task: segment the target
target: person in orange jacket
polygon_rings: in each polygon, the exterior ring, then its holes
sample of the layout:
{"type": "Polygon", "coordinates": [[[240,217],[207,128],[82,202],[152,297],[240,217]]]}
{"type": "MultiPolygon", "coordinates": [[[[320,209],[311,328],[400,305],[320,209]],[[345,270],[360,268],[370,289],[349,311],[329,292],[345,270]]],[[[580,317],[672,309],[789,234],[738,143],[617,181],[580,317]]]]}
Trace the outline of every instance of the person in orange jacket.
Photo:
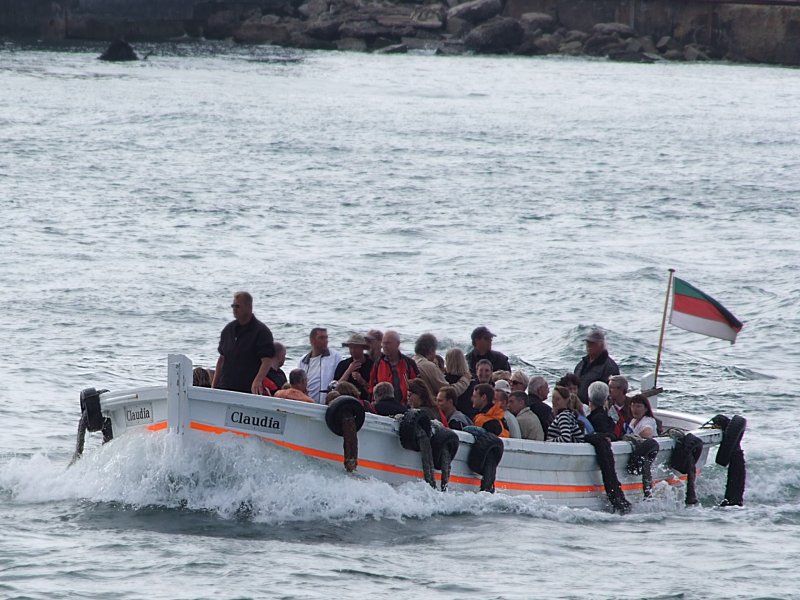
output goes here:
{"type": "Polygon", "coordinates": [[[473,407],[477,412],[473,419],[474,424],[483,428],[490,432],[505,438],[511,437],[503,422],[505,412],[501,404],[494,402],[494,387],[489,384],[483,383],[477,385],[473,391],[472,402],[473,407]]]}

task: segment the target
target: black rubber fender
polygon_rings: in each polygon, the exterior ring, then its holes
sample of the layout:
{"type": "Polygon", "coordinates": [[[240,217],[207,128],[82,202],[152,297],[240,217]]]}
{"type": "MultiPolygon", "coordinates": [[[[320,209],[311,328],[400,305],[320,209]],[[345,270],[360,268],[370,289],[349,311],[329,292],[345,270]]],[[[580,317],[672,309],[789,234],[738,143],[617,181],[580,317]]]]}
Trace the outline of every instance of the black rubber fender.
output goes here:
{"type": "Polygon", "coordinates": [[[504,452],[504,446],[502,441],[497,435],[487,432],[483,432],[479,434],[473,433],[475,439],[468,455],[468,466],[474,472],[484,476],[484,467],[487,461],[487,457],[494,455],[495,460],[493,464],[499,464],[504,452]]]}
{"type": "Polygon", "coordinates": [[[631,474],[641,474],[645,461],[652,461],[657,455],[659,448],[658,442],[652,438],[646,438],[632,442],[633,448],[627,466],[627,471],[631,474]]]}
{"type": "Polygon", "coordinates": [[[434,464],[434,468],[438,470],[442,470],[441,455],[443,449],[447,449],[451,458],[454,459],[458,450],[460,441],[458,436],[452,429],[438,429],[431,439],[431,444],[434,464]]]}
{"type": "Polygon", "coordinates": [[[357,399],[351,396],[340,396],[333,400],[327,408],[325,415],[326,426],[336,435],[341,437],[343,434],[341,423],[344,416],[349,412],[353,414],[356,426],[356,431],[359,431],[363,425],[365,420],[365,410],[363,404],[357,399]]]}
{"type": "Polygon", "coordinates": [[[91,432],[101,431],[103,429],[104,421],[100,404],[100,395],[105,391],[99,391],[94,388],[86,388],[80,392],[80,405],[82,414],[84,414],[86,419],[86,429],[91,432]]]}
{"type": "Polygon", "coordinates": [[[431,425],[430,418],[426,412],[419,409],[409,409],[403,416],[399,428],[399,436],[402,447],[406,449],[419,452],[420,450],[419,443],[417,437],[417,430],[418,428],[426,432],[430,436],[431,425]]]}
{"type": "Polygon", "coordinates": [[[681,473],[686,474],[693,468],[702,455],[703,447],[703,443],[701,439],[690,433],[688,433],[683,436],[675,439],[675,446],[671,454],[669,467],[681,473]]]}
{"type": "Polygon", "coordinates": [[[724,467],[728,466],[734,453],[739,447],[746,428],[746,419],[738,415],[734,415],[724,429],[723,437],[717,452],[716,459],[716,463],[724,467]]]}

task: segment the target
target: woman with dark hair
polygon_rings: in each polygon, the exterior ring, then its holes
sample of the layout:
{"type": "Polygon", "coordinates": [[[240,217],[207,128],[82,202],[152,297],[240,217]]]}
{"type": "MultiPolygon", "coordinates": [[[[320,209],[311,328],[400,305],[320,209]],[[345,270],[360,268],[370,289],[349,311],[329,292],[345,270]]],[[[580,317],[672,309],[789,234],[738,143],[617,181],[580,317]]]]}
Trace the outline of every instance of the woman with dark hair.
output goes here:
{"type": "Polygon", "coordinates": [[[569,408],[570,396],[570,391],[566,387],[560,386],[556,386],[553,391],[552,396],[552,402],[554,418],[549,427],[547,433],[547,442],[566,442],[568,443],[584,441],[584,433],[579,423],[576,413],[569,408]]]}
{"type": "Polygon", "coordinates": [[[411,408],[420,409],[424,411],[432,420],[438,420],[447,426],[447,420],[435,402],[433,395],[426,382],[421,379],[417,378],[408,381],[408,403],[411,408]]]}
{"type": "Polygon", "coordinates": [[[193,386],[198,387],[211,387],[211,376],[208,370],[202,367],[195,367],[193,371],[193,386]]]}
{"type": "Polygon", "coordinates": [[[580,380],[576,374],[572,373],[566,373],[555,385],[560,386],[567,388],[570,392],[570,393],[577,394],[580,384],[580,380]]]}
{"type": "Polygon", "coordinates": [[[639,394],[630,399],[630,409],[632,414],[632,418],[630,422],[625,424],[625,434],[637,435],[643,438],[649,438],[656,437],[658,433],[657,423],[654,417],[648,398],[643,394],[639,394]]]}

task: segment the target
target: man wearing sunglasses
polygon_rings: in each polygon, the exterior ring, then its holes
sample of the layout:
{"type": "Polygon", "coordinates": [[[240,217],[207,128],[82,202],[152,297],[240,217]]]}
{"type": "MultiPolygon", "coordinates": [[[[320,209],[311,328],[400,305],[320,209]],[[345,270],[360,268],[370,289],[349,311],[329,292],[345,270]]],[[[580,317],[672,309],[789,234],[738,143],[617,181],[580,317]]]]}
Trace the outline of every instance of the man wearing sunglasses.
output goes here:
{"type": "Polygon", "coordinates": [[[234,320],[227,324],[221,333],[218,351],[220,353],[211,387],[261,395],[268,394],[263,385],[264,378],[271,366],[275,351],[272,334],[269,328],[253,315],[253,297],[247,292],[236,292],[231,305],[234,320]]]}

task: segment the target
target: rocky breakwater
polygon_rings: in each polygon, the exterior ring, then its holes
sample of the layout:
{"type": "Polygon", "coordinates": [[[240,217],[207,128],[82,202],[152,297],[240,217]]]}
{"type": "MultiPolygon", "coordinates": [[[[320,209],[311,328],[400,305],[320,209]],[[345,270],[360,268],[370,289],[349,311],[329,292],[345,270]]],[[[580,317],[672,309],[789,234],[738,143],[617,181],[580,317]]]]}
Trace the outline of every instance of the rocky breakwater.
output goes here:
{"type": "Polygon", "coordinates": [[[565,28],[554,15],[538,12],[524,13],[518,19],[504,15],[504,0],[472,0],[452,5],[440,3],[417,4],[344,0],[309,0],[295,7],[288,1],[270,12],[255,8],[243,13],[228,9],[209,15],[203,35],[212,38],[231,37],[239,43],[260,43],[303,48],[390,52],[404,52],[410,49],[422,49],[448,55],[464,53],[538,55],[558,54],[603,57],[622,61],[651,62],[659,60],[703,60],[724,58],[727,50],[693,43],[683,44],[669,36],[652,37],[638,34],[630,26],[620,23],[596,23],[587,31],[565,28]]]}

